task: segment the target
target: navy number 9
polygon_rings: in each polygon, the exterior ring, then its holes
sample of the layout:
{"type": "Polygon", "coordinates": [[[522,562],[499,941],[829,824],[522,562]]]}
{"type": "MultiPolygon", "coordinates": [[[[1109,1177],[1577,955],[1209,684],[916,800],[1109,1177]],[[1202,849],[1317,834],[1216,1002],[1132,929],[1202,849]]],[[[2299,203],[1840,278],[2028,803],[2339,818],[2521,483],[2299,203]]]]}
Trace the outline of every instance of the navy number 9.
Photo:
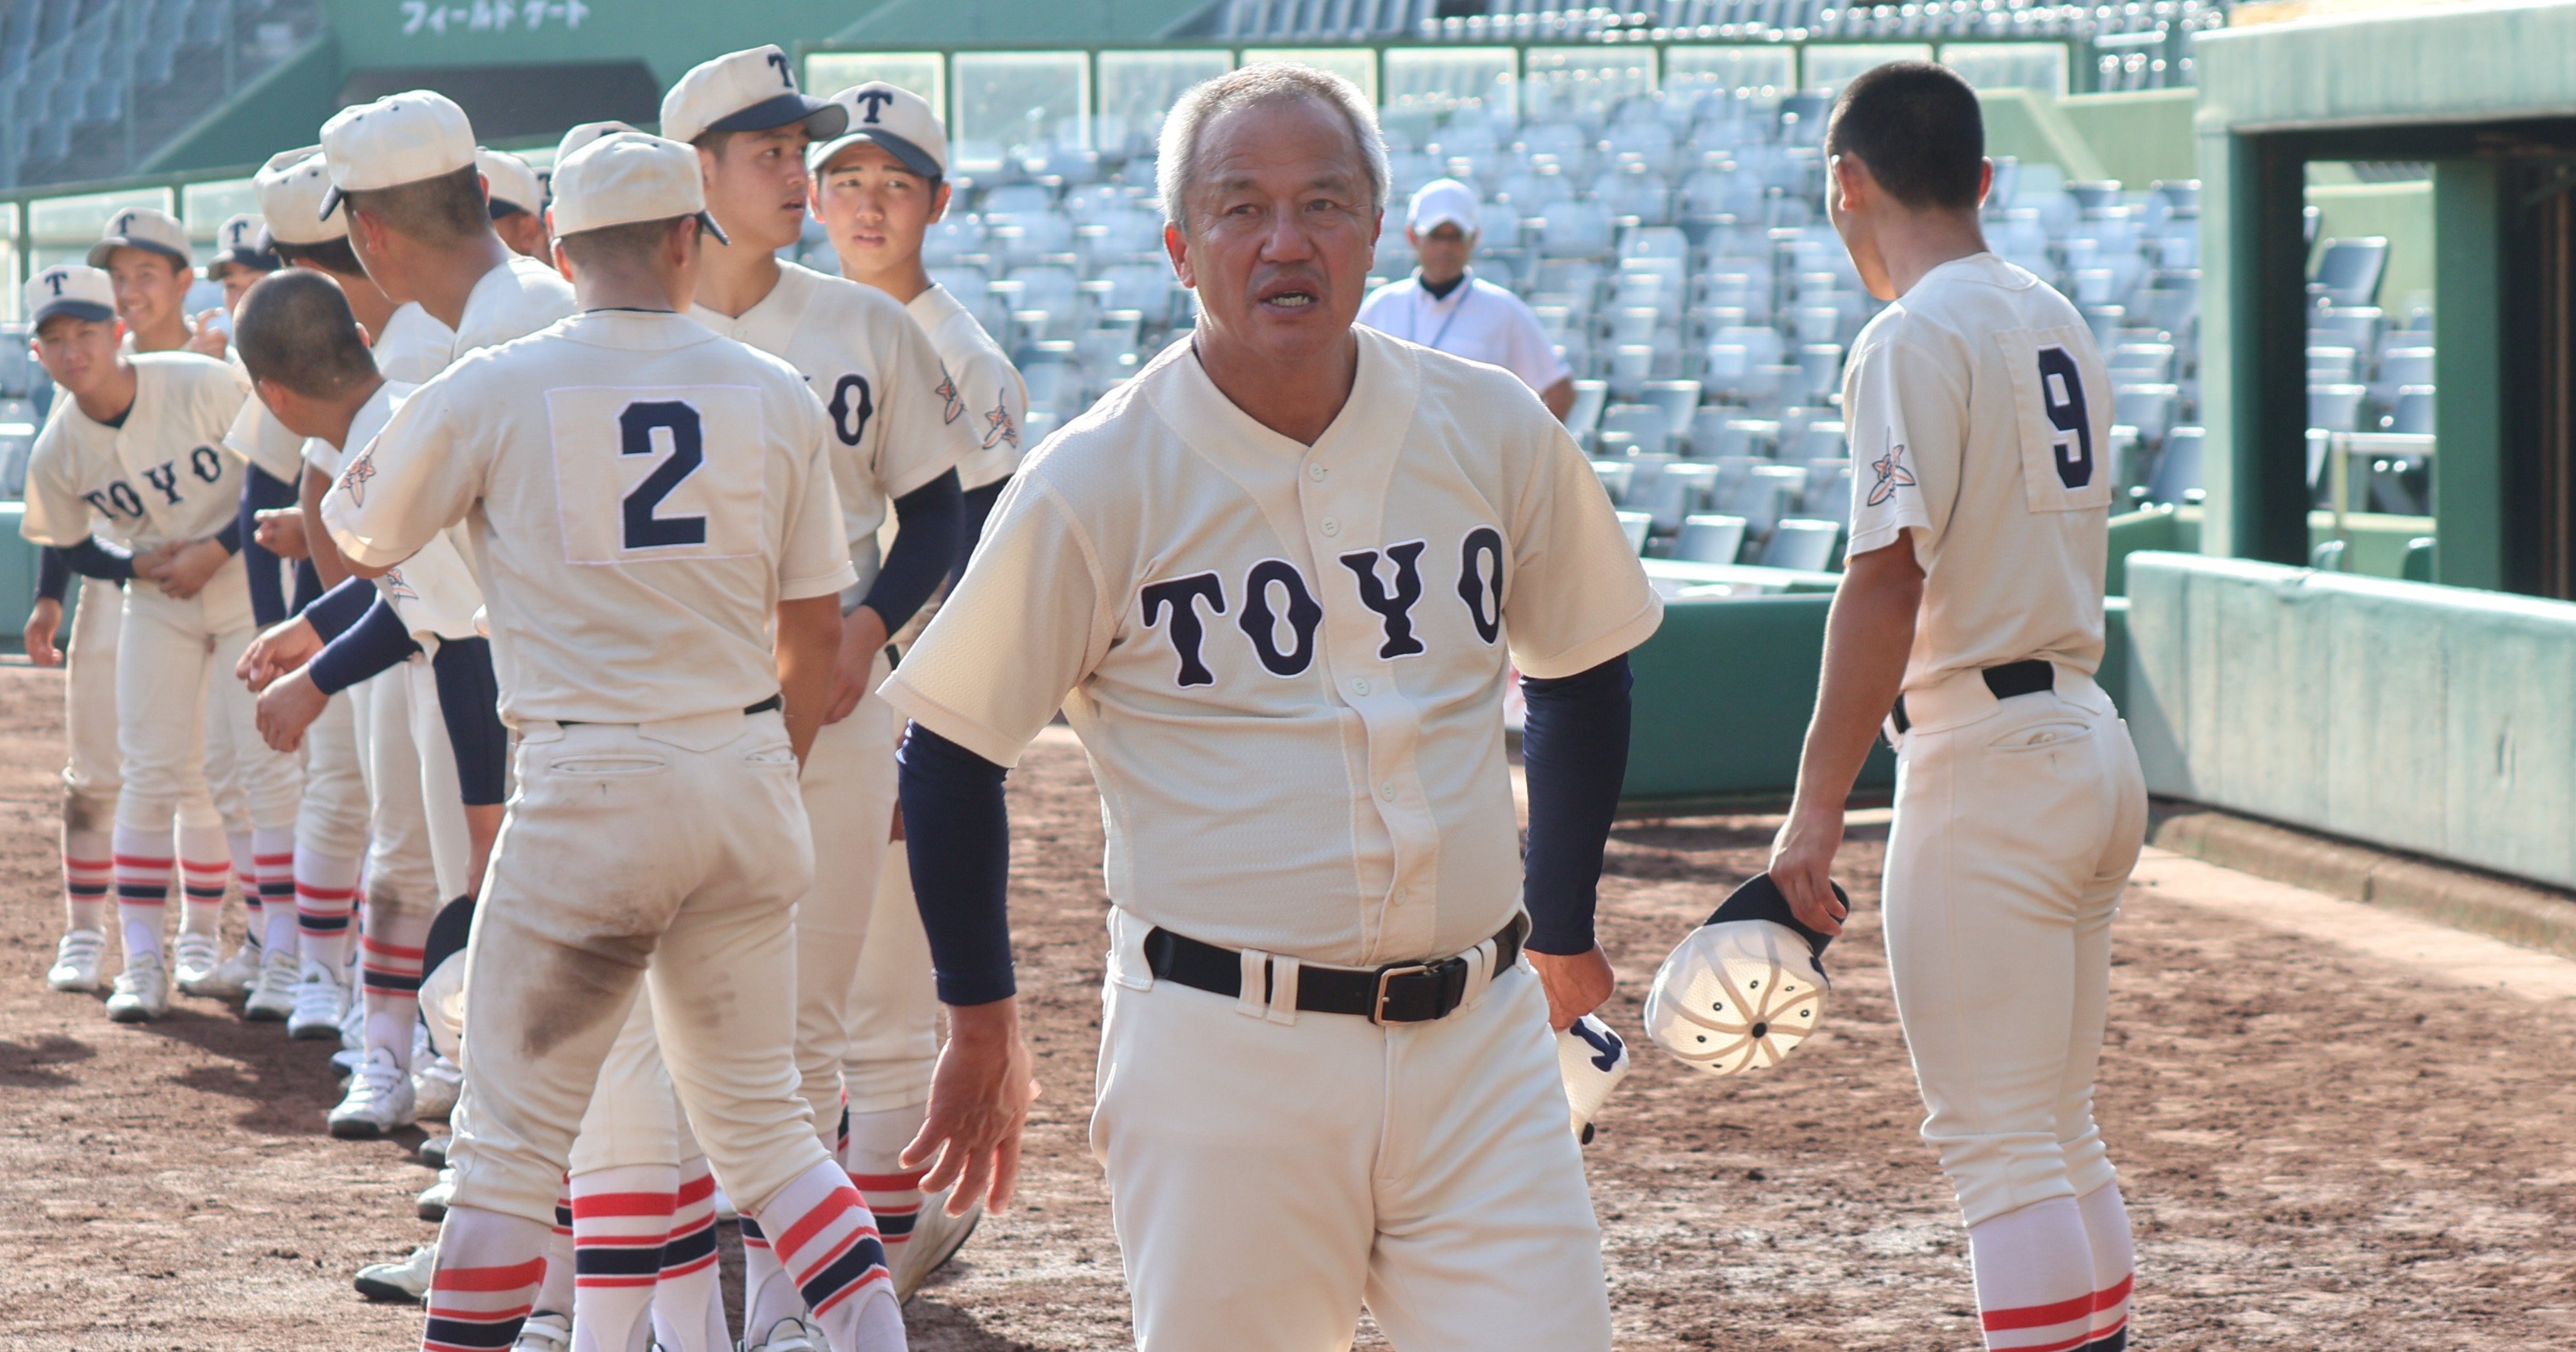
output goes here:
{"type": "Polygon", "coordinates": [[[2056,470],[2062,484],[2070,491],[2087,487],[2093,476],[2095,461],[2085,394],[2077,362],[2065,347],[2051,346],[2038,349],[2043,401],[2049,422],[2062,436],[2053,442],[2056,470]]]}

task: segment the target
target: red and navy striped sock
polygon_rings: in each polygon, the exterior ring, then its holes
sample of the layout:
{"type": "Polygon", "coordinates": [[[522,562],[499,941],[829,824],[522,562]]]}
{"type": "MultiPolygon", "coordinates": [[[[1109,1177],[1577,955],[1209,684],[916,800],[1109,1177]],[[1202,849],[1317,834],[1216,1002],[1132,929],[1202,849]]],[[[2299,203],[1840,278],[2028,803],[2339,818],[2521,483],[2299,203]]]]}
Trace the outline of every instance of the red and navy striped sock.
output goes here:
{"type": "MultiPolygon", "coordinates": [[[[235,864],[226,834],[218,827],[198,827],[182,824],[175,833],[183,900],[181,928],[184,933],[219,935],[224,902],[235,864]]],[[[243,892],[246,899],[255,895],[255,884],[243,892]]]]}
{"type": "Polygon", "coordinates": [[[255,884],[245,884],[243,894],[250,913],[251,937],[264,948],[279,946],[281,951],[291,951],[298,942],[299,918],[295,905],[293,829],[257,829],[253,834],[251,856],[256,875],[255,884]]]}
{"type": "Polygon", "coordinates": [[[391,1051],[399,1065],[410,1067],[426,938],[431,918],[413,909],[370,905],[366,928],[360,939],[362,984],[365,1004],[364,1042],[370,1051],[381,1047],[391,1051]]]}
{"type": "Polygon", "coordinates": [[[705,1156],[699,1154],[681,1163],[669,1234],[662,1251],[662,1266],[652,1300],[656,1339],[675,1352],[721,1351],[730,1346],[721,1290],[714,1197],[715,1183],[705,1156]]]}
{"type": "Polygon", "coordinates": [[[891,1299],[891,1279],[876,1226],[864,1202],[837,1162],[818,1162],[780,1190],[761,1210],[762,1230],[773,1253],[793,1279],[804,1304],[833,1347],[851,1352],[869,1352],[879,1344],[861,1327],[870,1292],[883,1291],[891,1299]]]}
{"type": "Polygon", "coordinates": [[[159,953],[172,872],[175,862],[170,830],[146,831],[119,825],[113,830],[112,867],[126,958],[129,963],[140,953],[159,953]]]}
{"type": "Polygon", "coordinates": [[[298,850],[294,864],[294,909],[298,920],[300,953],[335,974],[346,966],[351,936],[351,924],[357,893],[358,860],[298,850]]]}
{"type": "Polygon", "coordinates": [[[2124,1352],[2134,1278],[2134,1250],[2125,1207],[2116,1183],[2103,1185],[2077,1201],[2093,1263],[2095,1289],[2088,1341],[2081,1352],[2124,1352]]]}
{"type": "Polygon", "coordinates": [[[107,833],[91,830],[76,831],[66,827],[62,839],[62,863],[66,909],[67,929],[104,931],[109,900],[114,886],[113,849],[107,833]]]}
{"type": "Polygon", "coordinates": [[[671,1165],[612,1166],[574,1176],[571,1181],[576,1275],[573,1321],[587,1347],[622,1349],[643,1344],[675,1205],[678,1171],[671,1165]]]}
{"type": "Polygon", "coordinates": [[[516,1340],[545,1272],[543,1252],[550,1229],[543,1223],[471,1207],[450,1206],[441,1227],[436,1266],[427,1298],[422,1352],[506,1352],[516,1340]]]}
{"type": "Polygon", "coordinates": [[[1975,1291],[1985,1343],[1990,1352],[2081,1352],[2091,1341],[2095,1293],[2092,1257],[2076,1198],[2060,1197],[2026,1206],[1970,1227],[1970,1242],[1975,1291]]]}

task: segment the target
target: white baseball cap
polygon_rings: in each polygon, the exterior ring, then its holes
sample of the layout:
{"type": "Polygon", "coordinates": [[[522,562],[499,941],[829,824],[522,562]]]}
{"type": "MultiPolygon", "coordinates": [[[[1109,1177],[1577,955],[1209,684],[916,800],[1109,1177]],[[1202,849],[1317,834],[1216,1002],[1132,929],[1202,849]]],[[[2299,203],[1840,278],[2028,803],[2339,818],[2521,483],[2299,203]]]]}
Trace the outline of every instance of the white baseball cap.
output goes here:
{"type": "Polygon", "coordinates": [[[865,141],[882,146],[910,171],[926,178],[943,178],[947,171],[949,152],[943,125],[927,101],[914,92],[883,81],[872,81],[833,94],[831,102],[848,110],[848,125],[843,133],[809,151],[808,164],[813,171],[821,173],[842,150],[865,141]]]}
{"type": "Polygon", "coordinates": [[[309,146],[273,155],[253,178],[254,188],[273,245],[311,246],[346,237],[348,230],[346,214],[334,205],[326,210],[320,207],[331,188],[327,165],[320,146],[309,146]]]}
{"type": "Polygon", "coordinates": [[[105,272],[95,267],[70,264],[48,267],[31,278],[23,290],[31,330],[38,330],[49,319],[60,314],[97,322],[116,318],[113,283],[105,272]]]}
{"type": "Polygon", "coordinates": [[[1471,236],[1478,233],[1480,225],[1479,201],[1475,189],[1457,180],[1442,177],[1425,184],[1414,193],[1409,202],[1407,224],[1411,229],[1426,233],[1443,224],[1456,224],[1463,233],[1471,236]]]}
{"type": "Polygon", "coordinates": [[[491,212],[495,218],[514,210],[533,214],[544,208],[545,196],[533,167],[517,155],[478,147],[476,154],[477,165],[486,182],[491,212]]]}
{"type": "Polygon", "coordinates": [[[691,142],[710,131],[758,131],[803,122],[814,139],[839,136],[848,120],[848,108],[798,92],[791,62],[779,47],[771,45],[727,54],[692,67],[664,96],[660,114],[662,135],[674,141],[691,142]]]}
{"type": "Polygon", "coordinates": [[[317,215],[328,215],[345,192],[375,190],[431,179],[477,165],[475,139],[468,117],[455,102],[433,91],[412,90],[341,110],[322,125],[321,142],[331,182],[317,215]]]}
{"type": "Polygon", "coordinates": [[[621,225],[695,215],[703,228],[719,242],[729,242],[706,210],[702,176],[696,152],[685,143],[632,131],[610,133],[593,140],[556,165],[553,176],[552,231],[558,239],[588,231],[621,225]]]}
{"type": "Polygon", "coordinates": [[[104,268],[117,248],[138,248],[173,259],[183,268],[191,265],[189,242],[184,224],[167,212],[145,206],[119,209],[107,222],[100,241],[92,246],[87,255],[89,267],[104,268]]]}
{"type": "Polygon", "coordinates": [[[275,271],[281,264],[274,254],[264,219],[258,214],[242,213],[229,217],[217,231],[218,250],[207,266],[210,273],[228,266],[239,265],[262,271],[275,271]]]}
{"type": "Polygon", "coordinates": [[[619,133],[645,134],[640,129],[622,121],[608,120],[579,124],[568,130],[558,145],[553,163],[559,167],[581,149],[604,136],[619,133]]]}

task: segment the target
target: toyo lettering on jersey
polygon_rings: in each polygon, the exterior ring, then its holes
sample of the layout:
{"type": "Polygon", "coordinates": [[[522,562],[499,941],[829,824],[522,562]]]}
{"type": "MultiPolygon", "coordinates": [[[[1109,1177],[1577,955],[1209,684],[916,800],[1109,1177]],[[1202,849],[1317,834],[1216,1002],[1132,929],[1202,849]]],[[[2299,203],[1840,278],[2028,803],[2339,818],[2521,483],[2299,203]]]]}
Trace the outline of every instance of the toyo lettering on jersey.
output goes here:
{"type": "Polygon", "coordinates": [[[1448,568],[1426,589],[1424,558],[1432,542],[1420,539],[1339,554],[1324,577],[1311,580],[1293,561],[1265,557],[1231,575],[1210,570],[1147,584],[1138,590],[1138,621],[1143,629],[1161,634],[1176,656],[1174,683],[1182,688],[1216,684],[1210,661],[1225,661],[1237,647],[1265,673],[1282,678],[1302,676],[1312,667],[1327,600],[1364,607],[1378,622],[1377,659],[1388,661],[1426,654],[1425,631],[1491,649],[1502,634],[1503,562],[1502,534],[1492,525],[1478,525],[1461,534],[1435,565],[1448,568]],[[1455,626],[1440,623],[1447,615],[1422,611],[1427,590],[1438,592],[1435,610],[1454,613],[1455,626]],[[1231,625],[1218,625],[1217,645],[1226,655],[1211,653],[1210,625],[1231,616],[1231,625]]]}

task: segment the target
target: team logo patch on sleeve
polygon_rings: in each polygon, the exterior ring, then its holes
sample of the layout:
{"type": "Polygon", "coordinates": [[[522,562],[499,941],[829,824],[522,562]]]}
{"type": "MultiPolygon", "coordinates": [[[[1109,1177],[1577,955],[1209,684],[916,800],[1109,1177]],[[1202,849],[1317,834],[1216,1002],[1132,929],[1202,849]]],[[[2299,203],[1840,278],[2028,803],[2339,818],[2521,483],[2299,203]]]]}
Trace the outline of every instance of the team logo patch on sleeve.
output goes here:
{"type": "Polygon", "coordinates": [[[1009,414],[1006,403],[1000,401],[997,394],[997,404],[986,416],[987,427],[980,443],[981,448],[988,449],[1000,442],[1016,449],[1020,444],[1020,438],[1014,421],[1009,414]]]}
{"type": "Polygon", "coordinates": [[[372,446],[346,467],[340,481],[341,488],[346,491],[353,505],[363,506],[364,494],[364,484],[375,476],[372,460],[372,446]]]}
{"type": "Polygon", "coordinates": [[[1917,481],[1912,472],[1902,463],[1906,448],[1901,444],[1893,444],[1883,457],[1871,462],[1871,467],[1876,477],[1866,502],[1867,506],[1879,506],[1891,498],[1897,489],[1916,485],[1917,481]]]}
{"type": "MultiPolygon", "coordinates": [[[[943,423],[953,423],[965,413],[966,409],[957,387],[954,377],[943,370],[943,378],[935,391],[943,401],[943,423]]],[[[989,439],[985,444],[990,445],[989,439]]]]}

